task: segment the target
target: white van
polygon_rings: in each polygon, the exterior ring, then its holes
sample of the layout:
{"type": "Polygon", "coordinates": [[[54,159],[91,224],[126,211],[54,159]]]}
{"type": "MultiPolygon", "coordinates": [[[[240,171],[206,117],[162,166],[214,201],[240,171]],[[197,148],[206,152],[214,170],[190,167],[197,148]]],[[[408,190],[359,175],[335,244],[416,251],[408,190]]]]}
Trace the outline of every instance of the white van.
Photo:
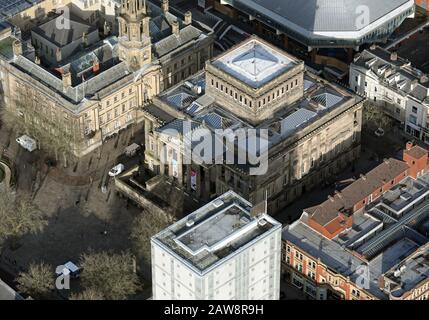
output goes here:
{"type": "Polygon", "coordinates": [[[16,141],[19,145],[30,152],[33,152],[37,147],[37,142],[33,139],[26,135],[24,135],[22,136],[17,138],[16,141]]]}

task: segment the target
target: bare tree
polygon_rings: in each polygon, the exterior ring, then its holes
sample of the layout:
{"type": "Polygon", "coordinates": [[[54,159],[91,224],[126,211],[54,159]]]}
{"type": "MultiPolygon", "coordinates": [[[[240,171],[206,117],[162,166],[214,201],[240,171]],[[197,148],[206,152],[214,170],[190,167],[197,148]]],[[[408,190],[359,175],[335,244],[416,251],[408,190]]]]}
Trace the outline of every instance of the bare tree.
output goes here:
{"type": "Polygon", "coordinates": [[[73,294],[70,296],[70,300],[103,300],[105,299],[103,295],[99,290],[95,290],[95,289],[90,288],[78,293],[73,294]]]}
{"type": "Polygon", "coordinates": [[[386,129],[392,126],[393,122],[391,118],[387,115],[386,115],[381,106],[378,106],[373,103],[369,101],[367,101],[364,106],[363,115],[363,120],[365,125],[371,125],[375,127],[378,127],[386,129]]]}
{"type": "Polygon", "coordinates": [[[96,291],[99,296],[109,300],[121,300],[125,299],[129,296],[135,294],[140,288],[139,280],[135,268],[135,259],[130,253],[126,252],[119,254],[113,254],[105,252],[95,253],[84,254],[81,259],[81,265],[83,270],[81,276],[82,286],[87,290],[96,291]]]}
{"type": "Polygon", "coordinates": [[[27,272],[21,272],[18,276],[16,280],[18,284],[18,289],[23,292],[29,295],[35,299],[48,299],[53,297],[53,292],[55,289],[55,284],[54,269],[49,265],[42,262],[40,263],[31,263],[29,267],[27,272]]]}
{"type": "Polygon", "coordinates": [[[64,164],[66,167],[69,157],[73,156],[73,149],[83,140],[75,127],[70,125],[71,122],[63,117],[61,112],[54,112],[54,107],[42,97],[27,87],[26,86],[10,106],[3,106],[1,109],[1,116],[3,121],[8,128],[19,134],[26,134],[36,139],[38,143],[38,147],[43,149],[58,160],[62,154],[64,164]]]}
{"type": "Polygon", "coordinates": [[[151,258],[151,245],[150,241],[151,237],[167,227],[173,223],[174,219],[169,215],[157,212],[145,212],[135,218],[131,232],[130,238],[133,244],[133,249],[136,255],[146,260],[146,262],[150,264],[151,258]]]}
{"type": "Polygon", "coordinates": [[[34,233],[41,232],[48,223],[46,217],[30,199],[26,198],[18,198],[9,191],[0,192],[0,239],[7,239],[11,241],[11,247],[14,247],[18,238],[28,233],[34,233]]]}

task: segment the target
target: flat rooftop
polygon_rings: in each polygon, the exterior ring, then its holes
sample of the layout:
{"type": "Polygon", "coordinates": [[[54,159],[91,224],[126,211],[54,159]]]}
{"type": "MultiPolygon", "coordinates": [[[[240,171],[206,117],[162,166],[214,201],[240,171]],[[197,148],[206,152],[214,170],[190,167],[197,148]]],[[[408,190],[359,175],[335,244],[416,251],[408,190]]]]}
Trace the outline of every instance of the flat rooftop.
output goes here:
{"type": "Polygon", "coordinates": [[[261,87],[298,64],[299,60],[287,55],[279,50],[256,39],[252,39],[213,60],[212,65],[220,69],[235,78],[254,88],[261,87]]]}
{"type": "Polygon", "coordinates": [[[418,251],[402,262],[391,269],[385,276],[395,282],[397,286],[393,288],[392,295],[395,297],[400,297],[406,292],[414,288],[416,285],[425,280],[429,277],[429,247],[425,245],[425,247],[418,251]]]}
{"type": "Polygon", "coordinates": [[[250,213],[252,205],[231,190],[177,222],[153,237],[152,241],[185,262],[189,267],[200,273],[204,273],[221,261],[234,255],[241,249],[247,246],[281,228],[281,224],[266,214],[253,218],[250,213]]]}
{"type": "Polygon", "coordinates": [[[387,296],[379,287],[378,283],[379,277],[401,261],[420,246],[409,238],[404,238],[396,242],[380,253],[369,262],[356,256],[352,250],[347,249],[339,239],[330,240],[316,232],[299,219],[293,224],[287,227],[283,231],[283,239],[288,241],[296,245],[314,258],[320,258],[323,263],[336,272],[350,278],[353,282],[357,280],[362,272],[358,269],[363,266],[368,266],[370,271],[369,292],[380,299],[385,299],[387,296]]]}
{"type": "Polygon", "coordinates": [[[319,32],[338,32],[357,31],[366,26],[357,24],[355,20],[356,13],[360,6],[364,6],[368,8],[370,13],[369,22],[371,24],[383,18],[390,13],[402,7],[414,2],[410,0],[351,0],[347,1],[323,0],[304,0],[300,1],[292,0],[273,0],[269,1],[263,0],[235,0],[237,2],[255,10],[273,19],[277,22],[287,25],[293,25],[295,29],[301,28],[308,31],[319,32]]]}
{"type": "Polygon", "coordinates": [[[353,226],[330,240],[317,232],[307,225],[308,214],[304,213],[299,220],[283,229],[283,239],[291,242],[315,258],[320,258],[324,264],[344,276],[349,276],[353,281],[357,275],[356,270],[359,265],[368,265],[370,270],[370,287],[369,292],[382,299],[389,296],[379,288],[378,279],[383,275],[391,278],[391,269],[408,263],[410,271],[404,271],[401,287],[402,292],[397,290],[396,294],[401,295],[426,278],[429,274],[428,253],[421,255],[417,258],[410,259],[418,249],[428,246],[429,240],[423,231],[429,222],[429,201],[427,197],[429,190],[429,172],[416,179],[407,176],[391,190],[372,202],[366,209],[359,210],[353,214],[353,226]]]}

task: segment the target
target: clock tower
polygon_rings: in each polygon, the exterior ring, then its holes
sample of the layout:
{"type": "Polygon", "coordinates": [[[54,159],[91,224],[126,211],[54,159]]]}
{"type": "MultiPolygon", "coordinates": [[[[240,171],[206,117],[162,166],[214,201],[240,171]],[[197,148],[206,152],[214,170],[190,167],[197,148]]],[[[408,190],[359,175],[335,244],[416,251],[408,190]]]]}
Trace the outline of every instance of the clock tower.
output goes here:
{"type": "Polygon", "coordinates": [[[134,69],[138,69],[146,64],[151,63],[151,48],[152,44],[149,32],[149,26],[150,18],[147,13],[146,0],[122,0],[119,17],[118,16],[119,32],[119,56],[121,60],[125,61],[134,69]]]}

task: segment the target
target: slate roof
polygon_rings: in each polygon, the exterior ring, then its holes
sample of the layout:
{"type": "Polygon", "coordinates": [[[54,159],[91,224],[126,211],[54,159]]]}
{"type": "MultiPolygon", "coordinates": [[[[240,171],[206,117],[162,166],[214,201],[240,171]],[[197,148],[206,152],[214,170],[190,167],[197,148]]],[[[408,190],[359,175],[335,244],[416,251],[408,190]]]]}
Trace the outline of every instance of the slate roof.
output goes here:
{"type": "Polygon", "coordinates": [[[0,301],[5,300],[23,300],[22,296],[21,296],[5,283],[0,279],[0,301]]]}
{"type": "Polygon", "coordinates": [[[273,0],[269,1],[265,0],[234,0],[234,6],[241,8],[249,8],[268,17],[275,22],[289,27],[298,32],[302,32],[302,30],[314,32],[344,32],[357,31],[364,27],[356,23],[356,19],[350,18],[356,16],[356,13],[360,6],[364,6],[369,9],[370,17],[369,23],[371,24],[383,18],[388,14],[401,6],[415,1],[407,0],[308,0],[273,0]]]}
{"type": "Polygon", "coordinates": [[[320,205],[305,209],[304,211],[311,215],[312,219],[321,225],[324,226],[337,217],[339,212],[345,212],[353,207],[376,190],[406,171],[410,167],[405,162],[392,158],[390,158],[369,172],[364,176],[354,182],[343,190],[321,204],[320,205]]]}
{"type": "Polygon", "coordinates": [[[88,24],[80,19],[74,17],[66,18],[63,14],[48,21],[40,25],[33,28],[32,31],[36,33],[50,41],[60,47],[66,46],[68,44],[81,38],[84,32],[88,34],[96,30],[97,28],[88,24]],[[63,19],[68,20],[68,23],[70,23],[70,28],[57,28],[57,19],[63,19]]]}
{"type": "Polygon", "coordinates": [[[154,49],[155,56],[161,57],[188,43],[199,38],[203,33],[202,31],[196,28],[191,25],[189,25],[181,29],[178,36],[172,34],[157,42],[153,45],[154,49]]]}

